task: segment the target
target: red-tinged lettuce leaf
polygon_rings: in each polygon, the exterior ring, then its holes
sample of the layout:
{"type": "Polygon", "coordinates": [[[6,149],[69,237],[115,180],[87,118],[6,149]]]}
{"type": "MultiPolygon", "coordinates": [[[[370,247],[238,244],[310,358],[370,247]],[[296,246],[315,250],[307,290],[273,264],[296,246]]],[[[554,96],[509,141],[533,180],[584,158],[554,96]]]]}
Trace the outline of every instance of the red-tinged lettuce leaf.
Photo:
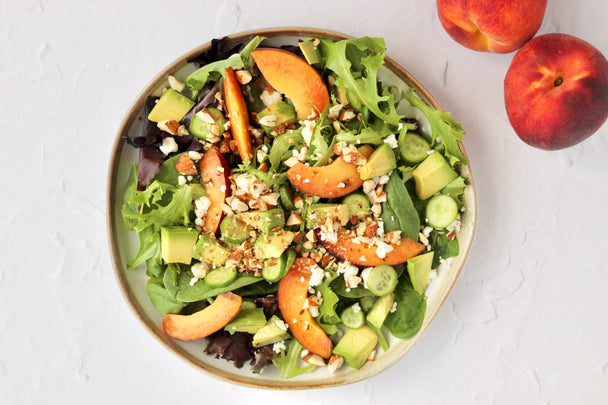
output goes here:
{"type": "Polygon", "coordinates": [[[208,343],[207,347],[205,349],[205,354],[215,354],[216,358],[220,358],[234,362],[237,368],[241,368],[245,362],[251,359],[254,359],[254,355],[251,344],[252,339],[252,335],[244,332],[237,332],[232,335],[222,330],[221,330],[207,337],[208,343]]]}
{"type": "Polygon", "coordinates": [[[263,297],[256,297],[255,302],[258,307],[262,308],[267,319],[278,313],[278,298],[274,295],[268,295],[263,297]]]}

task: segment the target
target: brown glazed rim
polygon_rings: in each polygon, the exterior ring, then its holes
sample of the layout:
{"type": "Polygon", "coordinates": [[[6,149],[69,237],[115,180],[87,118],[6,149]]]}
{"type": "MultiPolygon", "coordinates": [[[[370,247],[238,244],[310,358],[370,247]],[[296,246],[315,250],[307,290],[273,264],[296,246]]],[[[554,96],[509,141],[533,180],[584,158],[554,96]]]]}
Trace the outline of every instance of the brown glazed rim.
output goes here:
{"type": "MultiPolygon", "coordinates": [[[[122,294],[135,315],[152,335],[165,347],[194,367],[215,378],[232,383],[250,387],[268,389],[312,389],[350,384],[366,379],[389,368],[403,357],[415,344],[432,322],[438,311],[443,305],[461,271],[470,250],[474,236],[477,219],[475,189],[470,164],[463,168],[471,185],[471,220],[472,226],[469,243],[461,247],[458,267],[454,278],[434,311],[426,314],[423,327],[410,341],[408,348],[397,356],[385,362],[383,366],[366,373],[357,373],[353,376],[328,378],[319,383],[314,382],[283,379],[272,380],[260,378],[255,375],[249,377],[232,373],[202,361],[179,346],[147,317],[139,303],[134,299],[134,295],[122,271],[118,248],[116,214],[121,209],[117,205],[117,199],[122,193],[117,182],[117,170],[121,155],[121,139],[137,119],[144,106],[146,99],[169,74],[184,66],[188,59],[210,48],[212,42],[208,42],[183,55],[173,62],[153,78],[135,99],[121,123],[115,138],[110,159],[107,182],[107,203],[106,207],[108,240],[114,271],[122,294]]],[[[281,36],[301,37],[323,37],[339,40],[353,38],[344,34],[323,29],[292,27],[281,27],[240,32],[229,36],[229,40],[236,43],[244,41],[255,34],[269,38],[281,36]]],[[[417,89],[420,96],[428,103],[438,110],[442,110],[439,104],[425,88],[407,71],[387,56],[385,62],[386,67],[411,86],[417,89]]],[[[460,148],[465,155],[464,147],[461,142],[460,148]]]]}

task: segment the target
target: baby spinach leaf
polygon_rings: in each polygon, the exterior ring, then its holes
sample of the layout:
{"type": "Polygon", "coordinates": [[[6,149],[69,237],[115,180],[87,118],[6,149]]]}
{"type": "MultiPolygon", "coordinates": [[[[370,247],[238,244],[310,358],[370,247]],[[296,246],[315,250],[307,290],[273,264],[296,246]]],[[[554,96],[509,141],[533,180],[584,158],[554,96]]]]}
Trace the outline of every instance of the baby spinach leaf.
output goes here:
{"type": "Polygon", "coordinates": [[[397,303],[396,310],[388,315],[383,325],[396,337],[402,339],[408,339],[415,335],[421,327],[426,308],[426,299],[415,291],[408,277],[402,277],[399,282],[394,291],[395,302],[397,303]]]}
{"type": "Polygon", "coordinates": [[[147,283],[147,293],[153,305],[160,314],[163,315],[170,313],[179,313],[180,311],[186,304],[175,299],[167,290],[164,286],[162,277],[157,277],[155,278],[150,278],[147,283]]]}
{"type": "Polygon", "coordinates": [[[401,178],[396,171],[393,171],[388,182],[384,187],[387,194],[387,201],[382,204],[384,212],[385,208],[389,213],[382,218],[390,220],[389,225],[389,232],[396,229],[392,229],[395,225],[395,220],[399,225],[399,230],[401,230],[403,235],[417,241],[420,228],[420,218],[414,206],[411,198],[401,178]]]}
{"type": "Polygon", "coordinates": [[[449,240],[447,237],[447,232],[443,230],[438,230],[434,229],[430,234],[428,239],[432,249],[435,253],[433,259],[432,267],[436,268],[440,265],[441,259],[446,259],[452,257],[458,256],[459,252],[459,246],[456,238],[449,240]]]}
{"type": "Polygon", "coordinates": [[[222,287],[212,287],[207,284],[204,279],[197,281],[192,287],[189,283],[185,285],[177,292],[176,299],[183,302],[192,302],[214,297],[220,294],[238,289],[239,288],[253,284],[263,280],[262,278],[249,275],[239,275],[235,280],[226,286],[222,287]]]}

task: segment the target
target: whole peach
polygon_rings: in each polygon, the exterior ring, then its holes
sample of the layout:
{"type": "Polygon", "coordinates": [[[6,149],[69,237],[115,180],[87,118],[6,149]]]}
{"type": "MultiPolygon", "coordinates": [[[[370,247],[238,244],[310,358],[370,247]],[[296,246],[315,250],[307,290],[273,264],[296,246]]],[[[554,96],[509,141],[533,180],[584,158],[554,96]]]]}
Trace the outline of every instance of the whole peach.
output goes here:
{"type": "Polygon", "coordinates": [[[504,82],[504,96],[506,111],[511,124],[519,137],[525,142],[540,149],[555,150],[572,146],[589,137],[601,127],[608,117],[608,62],[601,52],[586,41],[570,35],[555,33],[536,37],[524,45],[515,55],[509,67],[504,82]]]}
{"type": "Polygon", "coordinates": [[[468,48],[478,51],[497,53],[509,53],[518,49],[536,34],[542,23],[546,8],[547,0],[437,0],[437,8],[440,21],[446,31],[455,41],[468,48]]]}

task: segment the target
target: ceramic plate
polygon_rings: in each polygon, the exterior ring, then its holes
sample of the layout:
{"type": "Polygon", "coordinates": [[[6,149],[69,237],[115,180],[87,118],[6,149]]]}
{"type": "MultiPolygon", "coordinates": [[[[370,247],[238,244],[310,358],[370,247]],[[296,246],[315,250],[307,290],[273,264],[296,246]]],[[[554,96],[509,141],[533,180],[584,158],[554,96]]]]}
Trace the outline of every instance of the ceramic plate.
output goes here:
{"type": "MultiPolygon", "coordinates": [[[[450,260],[443,266],[427,288],[427,309],[422,326],[417,335],[408,340],[391,339],[390,349],[385,353],[380,350],[374,362],[368,362],[359,370],[343,367],[330,377],[326,368],[317,368],[314,372],[301,375],[291,379],[281,379],[278,370],[268,366],[259,374],[253,374],[246,364],[242,369],[236,368],[233,363],[204,354],[205,345],[202,341],[184,342],[171,339],[164,334],[161,325],[161,318],[152,305],[146,293],[146,277],[144,266],[128,271],[125,264],[137,253],[138,243],[136,234],[125,229],[121,215],[124,189],[132,163],[137,162],[137,151],[120,139],[125,136],[135,136],[140,133],[143,120],[143,112],[146,96],[159,95],[162,88],[167,86],[166,79],[170,73],[181,79],[194,70],[190,63],[186,63],[188,59],[206,50],[211,46],[209,42],[182,56],[157,75],[139,95],[127,112],[116,135],[109,167],[107,193],[107,218],[109,245],[116,277],[125,298],[140,321],[164,347],[186,362],[212,376],[230,382],[253,387],[280,389],[306,389],[342,385],[364,380],[385,370],[401,359],[415,344],[433,320],[449,293],[463,267],[472,244],[476,223],[476,204],[475,189],[470,165],[463,166],[460,173],[471,182],[464,195],[465,209],[462,213],[461,227],[457,236],[460,246],[460,255],[450,260]]],[[[338,40],[350,37],[339,33],[307,28],[279,28],[240,33],[230,36],[232,42],[247,42],[252,35],[264,36],[271,45],[297,44],[298,40],[320,37],[326,37],[338,40]]],[[[425,101],[437,109],[441,109],[437,102],[422,85],[403,68],[387,57],[386,64],[378,74],[384,85],[395,85],[403,89],[414,87],[425,101]]],[[[421,116],[419,112],[411,110],[399,112],[421,116]]],[[[424,131],[426,119],[421,119],[424,131]]]]}

